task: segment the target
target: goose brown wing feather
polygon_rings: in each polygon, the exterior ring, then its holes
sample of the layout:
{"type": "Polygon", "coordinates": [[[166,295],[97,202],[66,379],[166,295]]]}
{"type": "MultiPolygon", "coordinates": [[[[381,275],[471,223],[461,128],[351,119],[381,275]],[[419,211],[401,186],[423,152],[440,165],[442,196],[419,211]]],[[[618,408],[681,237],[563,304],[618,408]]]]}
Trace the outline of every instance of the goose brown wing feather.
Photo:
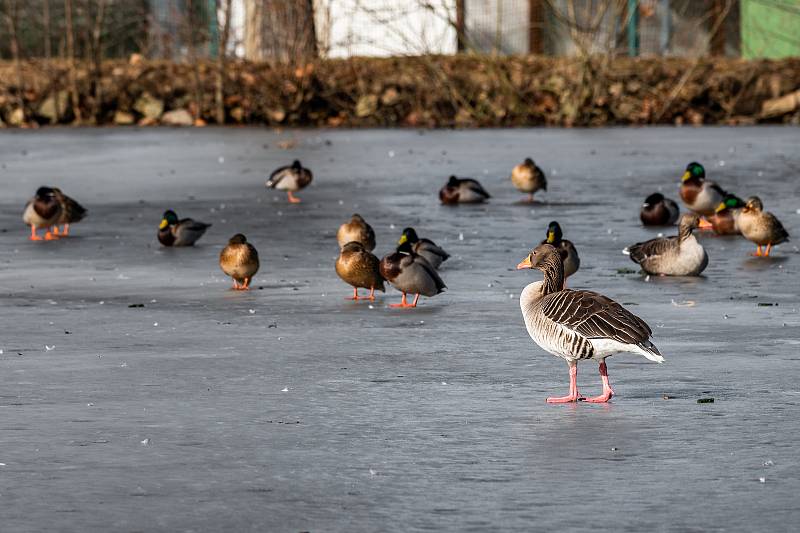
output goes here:
{"type": "Polygon", "coordinates": [[[608,297],[590,291],[580,290],[564,290],[546,296],[542,306],[544,316],[587,338],[602,338],[611,339],[626,344],[637,344],[647,341],[652,332],[645,322],[608,297]]]}
{"type": "Polygon", "coordinates": [[[662,255],[675,246],[678,237],[672,236],[673,237],[658,238],[632,245],[628,249],[631,258],[634,262],[639,263],[651,257],[662,255]]]}

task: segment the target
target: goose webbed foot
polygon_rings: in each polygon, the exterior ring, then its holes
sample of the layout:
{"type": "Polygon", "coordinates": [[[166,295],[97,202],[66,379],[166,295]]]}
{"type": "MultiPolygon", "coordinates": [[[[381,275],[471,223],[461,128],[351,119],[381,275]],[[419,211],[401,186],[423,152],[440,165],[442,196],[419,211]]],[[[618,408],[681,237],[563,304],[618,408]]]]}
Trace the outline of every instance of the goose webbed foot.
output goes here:
{"type": "Polygon", "coordinates": [[[600,363],[599,370],[603,386],[603,391],[601,395],[594,397],[583,400],[590,403],[606,403],[613,397],[614,393],[610,386],[608,376],[606,363],[604,361],[600,363]]]}
{"type": "Polygon", "coordinates": [[[573,363],[570,366],[570,386],[568,395],[560,397],[548,397],[546,401],[548,403],[570,403],[584,400],[585,398],[580,395],[577,388],[577,364],[573,363]]]}

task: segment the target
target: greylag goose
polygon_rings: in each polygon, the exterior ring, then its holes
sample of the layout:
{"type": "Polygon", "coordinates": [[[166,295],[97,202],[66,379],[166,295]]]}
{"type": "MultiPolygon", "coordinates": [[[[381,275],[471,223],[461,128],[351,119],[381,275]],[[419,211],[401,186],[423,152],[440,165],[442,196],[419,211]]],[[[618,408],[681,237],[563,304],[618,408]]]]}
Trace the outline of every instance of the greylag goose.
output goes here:
{"type": "MultiPolygon", "coordinates": [[[[713,215],[717,206],[722,202],[728,193],[724,190],[716,183],[705,179],[705,170],[703,166],[696,162],[691,162],[687,166],[685,171],[681,179],[680,192],[681,198],[690,210],[702,216],[709,217],[713,215]]],[[[711,224],[703,219],[698,227],[705,228],[711,228],[711,224]]]]}
{"type": "Polygon", "coordinates": [[[650,195],[646,198],[640,209],[640,219],[645,226],[662,226],[673,225],[677,220],[679,216],[679,208],[676,202],[663,196],[663,194],[657,192],[650,195]]]}
{"type": "Polygon", "coordinates": [[[763,211],[762,201],[757,197],[750,197],[739,215],[738,222],[739,228],[744,237],[757,245],[757,249],[754,255],[762,256],[762,246],[766,246],[763,256],[769,256],[772,246],[788,241],[789,234],[782,224],[772,213],[763,211]]]}
{"type": "Polygon", "coordinates": [[[548,227],[546,239],[541,242],[541,244],[550,244],[560,250],[564,266],[565,283],[564,288],[566,288],[566,278],[574,274],[579,269],[580,261],[577,251],[574,245],[571,241],[563,239],[562,229],[557,221],[551,221],[548,227]]]}
{"type": "Polygon", "coordinates": [[[335,264],[336,273],[342,280],[352,286],[354,290],[352,300],[366,299],[375,300],[374,290],[385,292],[384,280],[380,273],[380,263],[377,257],[371,253],[361,242],[353,241],[343,245],[335,264]],[[370,289],[369,297],[358,297],[358,288],[370,289]]]}
{"type": "Polygon", "coordinates": [[[640,354],[650,360],[660,363],[664,360],[656,346],[649,339],[653,332],[645,322],[606,296],[586,290],[562,290],[564,274],[561,255],[556,248],[548,244],[541,244],[517,265],[517,269],[537,269],[543,271],[544,279],[526,286],[520,297],[520,306],[527,330],[532,339],[544,350],[556,356],[564,358],[569,366],[570,382],[569,395],[547,398],[547,403],[562,403],[583,400],[594,403],[605,403],[615,394],[610,386],[605,358],[616,353],[625,352],[640,354]],[[577,362],[583,359],[599,360],[599,370],[603,387],[602,395],[587,399],[580,396],[577,385],[577,362]]]}
{"type": "Polygon", "coordinates": [[[313,174],[309,169],[302,166],[299,160],[295,160],[292,165],[281,167],[273,171],[266,183],[266,187],[281,190],[286,190],[289,203],[299,203],[302,201],[293,195],[293,193],[302,189],[309,185],[313,178],[313,174]]]}
{"type": "Polygon", "coordinates": [[[230,239],[228,243],[220,253],[219,262],[222,271],[233,279],[233,290],[248,290],[252,278],[259,269],[260,264],[257,250],[253,245],[249,243],[243,234],[236,234],[230,239]]]}
{"type": "Polygon", "coordinates": [[[440,190],[439,195],[441,203],[446,204],[471,203],[481,203],[490,198],[489,194],[477,180],[469,178],[458,178],[454,176],[450,176],[447,184],[440,190]]]}
{"type": "Polygon", "coordinates": [[[534,162],[531,158],[526,158],[523,163],[518,164],[512,169],[511,180],[515,187],[520,191],[528,194],[528,203],[534,203],[534,193],[540,190],[547,191],[547,181],[544,173],[534,162]]]}
{"type": "MultiPolygon", "coordinates": [[[[36,230],[42,228],[54,228],[59,221],[62,213],[62,209],[55,192],[53,188],[43,186],[37,189],[34,197],[26,203],[23,213],[23,222],[31,227],[31,234],[30,239],[36,241],[44,239],[37,234],[36,230]]],[[[50,240],[57,239],[57,236],[47,229],[44,240],[50,240]]]]}
{"type": "Polygon", "coordinates": [[[422,257],[414,253],[409,242],[405,242],[399,246],[395,252],[384,257],[380,263],[380,275],[394,287],[402,292],[402,303],[389,305],[391,307],[416,307],[420,294],[431,297],[443,292],[446,286],[433,267],[422,257]],[[411,304],[407,302],[407,293],[412,293],[416,296],[411,304]]]}
{"type": "Polygon", "coordinates": [[[194,220],[190,218],[179,219],[176,213],[172,210],[166,210],[162,217],[157,235],[159,242],[166,247],[172,247],[193,246],[196,241],[200,239],[211,225],[194,220]]]}
{"type": "Polygon", "coordinates": [[[444,261],[446,261],[450,256],[447,252],[430,240],[426,238],[419,238],[416,232],[413,228],[408,227],[404,229],[402,234],[398,242],[399,246],[406,242],[410,243],[412,249],[415,253],[428,261],[434,268],[438,269],[444,261]]]}
{"type": "Polygon", "coordinates": [[[705,269],[708,263],[708,256],[704,248],[697,240],[691,231],[698,226],[698,215],[686,213],[680,219],[678,236],[656,238],[645,242],[635,244],[624,249],[623,253],[630,256],[632,261],[640,265],[646,273],[656,275],[683,276],[697,276],[705,269]]]}

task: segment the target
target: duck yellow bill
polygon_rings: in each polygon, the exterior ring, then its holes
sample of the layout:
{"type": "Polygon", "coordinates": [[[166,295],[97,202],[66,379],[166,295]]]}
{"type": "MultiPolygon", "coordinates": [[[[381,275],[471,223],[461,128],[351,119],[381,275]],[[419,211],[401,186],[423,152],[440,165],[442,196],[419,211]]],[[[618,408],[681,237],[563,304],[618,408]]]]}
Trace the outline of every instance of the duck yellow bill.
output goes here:
{"type": "Polygon", "coordinates": [[[549,230],[547,238],[547,242],[551,244],[555,241],[555,236],[554,232],[550,231],[549,230]]]}
{"type": "Polygon", "coordinates": [[[159,229],[163,229],[167,227],[169,224],[167,220],[163,218],[159,226],[159,229]]]}
{"type": "Polygon", "coordinates": [[[688,171],[686,171],[683,175],[681,179],[682,183],[683,182],[687,180],[691,177],[691,173],[688,171]]]}
{"type": "Polygon", "coordinates": [[[405,234],[403,234],[400,238],[398,242],[398,245],[400,245],[404,244],[408,240],[405,234]]]}
{"type": "Polygon", "coordinates": [[[528,269],[532,268],[531,258],[529,254],[523,261],[518,264],[516,268],[517,270],[524,269],[528,269]]]}
{"type": "Polygon", "coordinates": [[[726,208],[726,204],[723,202],[719,204],[715,210],[716,213],[718,213],[722,211],[726,208]]]}

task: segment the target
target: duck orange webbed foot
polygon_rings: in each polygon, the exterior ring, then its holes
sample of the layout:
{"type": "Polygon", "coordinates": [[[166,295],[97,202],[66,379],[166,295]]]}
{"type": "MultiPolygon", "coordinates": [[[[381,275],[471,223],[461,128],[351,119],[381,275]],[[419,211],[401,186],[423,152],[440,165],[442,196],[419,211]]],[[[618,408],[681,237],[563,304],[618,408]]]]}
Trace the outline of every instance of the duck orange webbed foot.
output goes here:
{"type": "Polygon", "coordinates": [[[401,303],[397,304],[390,304],[389,307],[392,308],[416,308],[419,297],[419,294],[416,295],[412,303],[407,302],[406,294],[404,292],[401,301],[401,303]]]}
{"type": "Polygon", "coordinates": [[[713,225],[704,218],[702,216],[699,220],[698,224],[698,228],[701,229],[713,229],[713,225]]]}
{"type": "Polygon", "coordinates": [[[294,196],[291,191],[288,191],[287,195],[288,199],[289,202],[295,204],[297,203],[301,203],[301,199],[294,196]]]}
{"type": "Polygon", "coordinates": [[[58,240],[59,238],[57,234],[54,234],[48,231],[45,235],[44,240],[58,240]]]}

